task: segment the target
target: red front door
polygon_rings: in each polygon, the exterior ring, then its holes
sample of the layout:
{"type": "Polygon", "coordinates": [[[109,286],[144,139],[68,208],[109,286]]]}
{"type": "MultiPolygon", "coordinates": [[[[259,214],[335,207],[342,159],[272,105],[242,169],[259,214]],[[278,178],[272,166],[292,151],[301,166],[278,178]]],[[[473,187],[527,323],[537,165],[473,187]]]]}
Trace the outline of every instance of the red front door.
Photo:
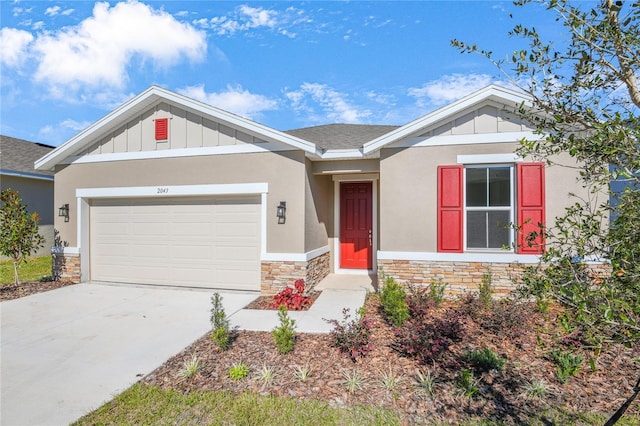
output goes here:
{"type": "Polygon", "coordinates": [[[353,183],[341,183],[340,188],[340,267],[347,269],[372,269],[372,249],[372,182],[355,182],[353,183]]]}

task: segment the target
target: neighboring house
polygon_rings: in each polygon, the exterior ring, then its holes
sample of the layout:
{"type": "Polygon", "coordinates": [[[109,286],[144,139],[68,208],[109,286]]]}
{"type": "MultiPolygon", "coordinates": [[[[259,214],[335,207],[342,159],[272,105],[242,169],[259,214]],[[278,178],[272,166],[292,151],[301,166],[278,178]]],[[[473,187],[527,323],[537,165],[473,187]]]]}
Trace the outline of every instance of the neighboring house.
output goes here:
{"type": "Polygon", "coordinates": [[[40,255],[49,255],[54,244],[54,177],[51,171],[34,169],[34,162],[52,151],[54,147],[42,144],[0,135],[0,191],[10,188],[18,191],[29,213],[37,212],[40,218],[39,231],[45,239],[44,246],[35,254],[40,255]]]}
{"type": "Polygon", "coordinates": [[[312,286],[329,273],[370,273],[416,283],[429,283],[440,278],[454,290],[474,289],[490,269],[495,285],[505,290],[511,287],[511,274],[522,264],[537,262],[542,248],[539,237],[531,246],[521,236],[562,213],[571,193],[582,194],[575,169],[526,161],[513,154],[521,137],[534,138],[533,129],[511,112],[527,98],[517,92],[497,86],[490,86],[403,126],[327,125],[282,132],[158,87],[149,88],[36,162],[38,170],[55,171],[55,205],[70,204],[69,222],[57,218],[56,227],[68,245],[55,251],[60,272],[70,279],[255,290],[271,293],[301,277],[312,286]],[[524,226],[521,233],[507,227],[510,222],[524,226]]]}

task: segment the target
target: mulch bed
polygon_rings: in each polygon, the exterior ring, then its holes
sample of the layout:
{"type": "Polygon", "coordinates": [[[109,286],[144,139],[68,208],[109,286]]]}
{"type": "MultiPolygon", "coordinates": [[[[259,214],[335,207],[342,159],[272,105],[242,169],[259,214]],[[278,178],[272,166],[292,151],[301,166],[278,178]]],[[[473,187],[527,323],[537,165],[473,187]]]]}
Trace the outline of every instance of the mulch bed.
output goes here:
{"type": "Polygon", "coordinates": [[[72,282],[59,280],[60,281],[27,282],[23,282],[17,285],[13,284],[8,284],[0,286],[0,302],[19,298],[67,286],[73,284],[72,282]]]}
{"type": "MultiPolygon", "coordinates": [[[[555,321],[558,310],[544,315],[532,311],[525,332],[516,338],[501,337],[484,329],[472,321],[466,324],[467,337],[449,348],[448,356],[441,362],[431,365],[421,365],[415,360],[401,355],[393,348],[394,330],[381,316],[378,296],[368,296],[365,306],[368,317],[373,318],[372,339],[374,350],[355,362],[331,346],[331,336],[324,334],[298,334],[294,352],[287,355],[279,355],[270,332],[238,331],[230,350],[221,352],[207,334],[143,379],[144,383],[188,392],[192,390],[223,390],[235,392],[253,391],[261,394],[325,400],[335,406],[362,404],[381,406],[401,412],[408,423],[429,423],[439,421],[456,423],[470,418],[499,420],[508,423],[524,423],[541,410],[550,407],[560,407],[572,413],[598,412],[612,414],[631,393],[635,381],[640,373],[640,347],[628,348],[618,345],[609,346],[597,359],[597,370],[592,372],[587,361],[593,354],[587,351],[581,351],[584,358],[581,371],[564,385],[556,377],[556,365],[549,355],[550,350],[557,347],[562,332],[555,321]],[[489,348],[508,360],[504,370],[477,373],[479,395],[474,398],[463,396],[456,382],[461,370],[465,368],[463,355],[467,350],[489,348]],[[417,386],[416,371],[428,371],[435,377],[434,395],[428,395],[417,386]],[[180,378],[180,371],[193,354],[197,356],[202,366],[201,370],[191,379],[180,378]],[[250,366],[250,375],[244,380],[232,380],[228,374],[229,368],[240,361],[250,366]],[[532,397],[525,392],[526,386],[534,380],[544,380],[547,392],[543,397],[532,397]],[[358,374],[364,381],[362,388],[350,394],[345,384],[345,374],[358,374]],[[390,373],[401,381],[391,390],[382,385],[382,378],[390,373]],[[264,383],[259,372],[266,367],[273,369],[274,382],[264,383]],[[295,368],[310,368],[310,376],[305,382],[296,378],[295,368]]],[[[433,311],[434,316],[445,316],[449,313],[444,307],[433,311]]],[[[637,401],[627,412],[640,413],[637,401]]]]}

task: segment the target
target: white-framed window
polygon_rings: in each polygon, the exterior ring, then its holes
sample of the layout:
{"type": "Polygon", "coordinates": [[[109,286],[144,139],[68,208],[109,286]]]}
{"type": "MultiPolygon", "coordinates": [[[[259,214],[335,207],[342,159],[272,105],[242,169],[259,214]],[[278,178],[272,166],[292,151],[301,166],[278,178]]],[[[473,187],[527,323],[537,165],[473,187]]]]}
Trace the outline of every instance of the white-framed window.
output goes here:
{"type": "Polygon", "coordinates": [[[514,168],[513,164],[474,165],[464,166],[464,203],[465,225],[465,244],[466,250],[500,250],[506,247],[513,248],[514,234],[511,224],[515,222],[515,201],[514,168]]]}

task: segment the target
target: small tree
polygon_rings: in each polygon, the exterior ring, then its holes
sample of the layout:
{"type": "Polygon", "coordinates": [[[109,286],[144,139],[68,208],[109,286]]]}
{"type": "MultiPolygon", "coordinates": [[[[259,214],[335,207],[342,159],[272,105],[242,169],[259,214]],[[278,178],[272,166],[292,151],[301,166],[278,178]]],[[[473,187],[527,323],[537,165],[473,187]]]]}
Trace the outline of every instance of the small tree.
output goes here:
{"type": "Polygon", "coordinates": [[[4,255],[12,259],[14,267],[15,285],[19,284],[18,267],[22,262],[26,262],[27,258],[32,255],[40,248],[44,246],[44,239],[39,233],[38,224],[40,219],[37,213],[28,213],[26,207],[22,203],[22,201],[17,190],[7,189],[0,193],[0,203],[2,203],[0,210],[0,254],[4,255]]]}

